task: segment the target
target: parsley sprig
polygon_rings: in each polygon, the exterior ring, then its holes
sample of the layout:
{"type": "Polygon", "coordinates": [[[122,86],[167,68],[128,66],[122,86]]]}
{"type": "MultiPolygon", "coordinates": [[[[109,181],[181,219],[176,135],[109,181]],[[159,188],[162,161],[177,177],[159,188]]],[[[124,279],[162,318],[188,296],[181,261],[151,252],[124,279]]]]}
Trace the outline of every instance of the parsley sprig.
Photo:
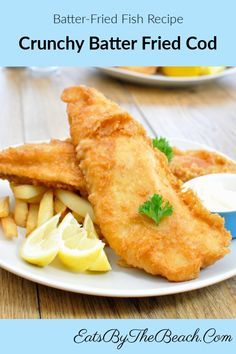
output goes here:
{"type": "Polygon", "coordinates": [[[173,157],[173,150],[169,143],[167,139],[163,137],[157,137],[151,142],[153,143],[153,147],[158,149],[166,155],[169,162],[170,162],[173,157]]]}
{"type": "Polygon", "coordinates": [[[153,196],[151,197],[139,207],[139,213],[145,215],[155,221],[156,224],[159,224],[162,219],[173,214],[173,206],[172,208],[171,204],[167,201],[164,205],[162,196],[158,194],[153,194],[153,196]]]}

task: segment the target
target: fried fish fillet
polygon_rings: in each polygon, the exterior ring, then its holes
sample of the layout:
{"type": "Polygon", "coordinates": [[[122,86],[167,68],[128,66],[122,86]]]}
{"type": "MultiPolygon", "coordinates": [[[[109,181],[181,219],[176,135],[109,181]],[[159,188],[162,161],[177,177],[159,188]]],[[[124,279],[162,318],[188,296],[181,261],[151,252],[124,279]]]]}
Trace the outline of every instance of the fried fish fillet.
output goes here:
{"type": "MultiPolygon", "coordinates": [[[[49,187],[62,188],[71,190],[80,191],[82,195],[87,196],[86,187],[84,177],[80,169],[76,160],[75,148],[70,140],[61,141],[59,140],[52,140],[51,142],[38,144],[27,144],[17,147],[4,150],[0,154],[0,178],[7,179],[12,182],[19,183],[29,183],[35,185],[44,185],[49,187]],[[58,172],[60,168],[63,173],[58,172]]],[[[184,182],[196,177],[212,173],[236,173],[236,164],[217,153],[203,150],[194,150],[182,151],[174,146],[174,156],[170,164],[171,171],[176,177],[184,182]]]]}
{"type": "Polygon", "coordinates": [[[236,163],[227,159],[223,156],[215,152],[202,150],[192,150],[182,151],[174,147],[173,149],[174,153],[174,157],[170,163],[170,167],[173,174],[184,182],[196,177],[208,174],[217,173],[236,173],[236,163]]]}
{"type": "Polygon", "coordinates": [[[51,142],[38,144],[27,144],[13,148],[9,148],[0,152],[0,178],[19,184],[27,183],[35,185],[41,185],[49,187],[60,188],[77,191],[80,191],[83,195],[86,194],[86,188],[84,178],[75,158],[75,150],[73,144],[69,141],[52,140],[51,142]]]}
{"type": "MultiPolygon", "coordinates": [[[[76,155],[74,146],[69,139],[64,141],[58,140],[53,140],[49,143],[33,144],[27,144],[5,150],[0,153],[0,178],[8,180],[17,183],[30,183],[36,185],[40,184],[51,187],[63,187],[66,189],[81,191],[82,195],[86,195],[86,187],[83,175],[76,160],[76,155]],[[58,166],[60,166],[67,173],[58,173],[58,166]],[[37,169],[40,163],[41,168],[37,169]],[[46,167],[47,163],[50,168],[46,167]],[[22,166],[19,169],[18,165],[22,166]]],[[[169,165],[172,173],[179,179],[184,182],[196,177],[212,173],[236,173],[236,163],[227,159],[218,153],[204,150],[192,150],[182,151],[173,146],[174,156],[169,165]]]]}
{"type": "Polygon", "coordinates": [[[130,265],[142,269],[151,274],[163,276],[172,281],[182,281],[196,278],[199,274],[200,269],[210,265],[228,253],[228,248],[231,238],[230,233],[225,230],[223,220],[220,216],[210,214],[203,206],[197,197],[190,191],[183,193],[181,189],[181,183],[170,171],[165,155],[153,147],[142,126],[116,104],[108,100],[100,93],[94,89],[79,86],[66,89],[62,95],[62,100],[68,103],[67,109],[72,140],[77,150],[77,159],[84,174],[90,202],[93,206],[97,223],[113,250],[130,265]],[[149,218],[138,213],[139,206],[155,193],[158,193],[173,206],[173,214],[165,218],[157,225],[149,218]]]}

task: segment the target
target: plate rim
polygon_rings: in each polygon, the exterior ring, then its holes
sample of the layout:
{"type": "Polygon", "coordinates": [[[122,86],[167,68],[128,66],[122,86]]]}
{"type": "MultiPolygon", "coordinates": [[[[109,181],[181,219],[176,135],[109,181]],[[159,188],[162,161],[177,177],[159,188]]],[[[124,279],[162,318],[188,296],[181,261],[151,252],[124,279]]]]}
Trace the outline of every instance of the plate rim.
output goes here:
{"type": "Polygon", "coordinates": [[[188,84],[206,82],[227,76],[232,74],[236,74],[236,67],[229,67],[221,72],[209,75],[194,76],[186,77],[174,77],[166,76],[158,74],[153,75],[140,73],[120,68],[114,67],[95,67],[100,71],[110,76],[117,77],[121,80],[125,79],[123,78],[129,79],[134,82],[135,81],[140,80],[140,83],[161,83],[177,85],[178,84],[188,84]],[[119,73],[123,76],[118,77],[119,73]]]}
{"type": "MultiPolygon", "coordinates": [[[[118,290],[114,293],[112,289],[96,289],[83,287],[79,289],[68,284],[63,285],[63,281],[45,279],[43,275],[32,274],[27,270],[18,271],[14,266],[10,266],[0,259],[0,267],[16,275],[33,282],[53,288],[65,291],[82,294],[102,297],[125,298],[133,298],[156,297],[160,296],[171,295],[188,292],[195,290],[200,289],[216,284],[233,277],[236,276],[236,267],[222,274],[218,274],[211,276],[210,281],[207,279],[198,279],[197,282],[190,283],[187,281],[179,283],[171,282],[171,287],[167,289],[161,289],[153,288],[141,290],[118,290]],[[178,288],[176,289],[176,284],[178,284],[178,288]]],[[[216,152],[234,161],[233,159],[215,149],[192,140],[182,138],[166,137],[171,141],[190,143],[194,143],[205,149],[216,152]]],[[[50,140],[41,140],[37,141],[32,141],[29,143],[40,143],[47,142],[50,140]]],[[[19,147],[19,144],[15,145],[19,147]]],[[[30,265],[28,266],[32,267],[34,266],[30,265]]]]}
{"type": "Polygon", "coordinates": [[[220,275],[212,276],[210,282],[206,279],[200,280],[196,283],[191,283],[186,289],[186,284],[188,284],[188,281],[182,282],[181,283],[171,282],[172,286],[167,290],[158,290],[154,288],[146,290],[130,290],[128,291],[120,290],[115,293],[110,290],[105,290],[100,289],[94,290],[91,288],[87,289],[82,287],[81,289],[72,288],[68,285],[62,285],[56,281],[52,283],[48,281],[43,279],[43,276],[32,275],[34,276],[29,275],[27,271],[19,272],[15,269],[6,265],[0,261],[0,267],[20,277],[36,283],[60,290],[67,291],[80,294],[96,296],[103,297],[126,298],[133,298],[156,297],[176,294],[188,292],[204,288],[221,282],[236,276],[236,268],[225,273],[220,275]],[[178,284],[178,288],[176,292],[175,288],[175,284],[178,284]],[[199,282],[203,283],[199,287],[199,282]]]}

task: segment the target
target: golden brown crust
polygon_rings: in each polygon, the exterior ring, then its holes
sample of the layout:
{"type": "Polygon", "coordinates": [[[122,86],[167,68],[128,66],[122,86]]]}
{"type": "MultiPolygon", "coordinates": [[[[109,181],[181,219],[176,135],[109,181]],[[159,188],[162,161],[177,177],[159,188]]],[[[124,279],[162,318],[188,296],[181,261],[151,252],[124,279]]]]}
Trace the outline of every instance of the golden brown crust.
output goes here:
{"type": "MultiPolygon", "coordinates": [[[[79,168],[73,146],[69,138],[65,141],[53,140],[47,144],[28,144],[0,152],[0,178],[9,180],[18,184],[26,183],[30,183],[34,185],[43,185],[48,187],[61,188],[71,190],[77,190],[86,196],[86,188],[83,174],[79,168]],[[63,175],[63,182],[60,174],[51,179],[51,171],[57,167],[58,161],[67,173],[63,175]],[[23,170],[24,165],[31,163],[31,168],[37,168],[35,164],[39,165],[39,159],[41,159],[41,165],[42,171],[37,169],[37,177],[32,178],[32,170],[27,169],[27,171],[23,170]],[[71,154],[70,158],[65,158],[65,152],[71,150],[71,154]],[[46,168],[46,164],[51,162],[51,169],[46,168]],[[21,164],[21,169],[18,169],[19,161],[21,164]],[[15,174],[9,174],[13,169],[15,174]],[[14,163],[13,159],[17,160],[14,163]],[[5,168],[5,173],[2,172],[5,168]]],[[[176,177],[184,182],[199,176],[212,173],[236,173],[236,164],[217,153],[203,150],[194,150],[182,151],[173,146],[174,153],[174,157],[170,164],[171,171],[176,177]]],[[[109,120],[98,128],[104,132],[105,125],[107,125],[106,134],[109,135],[110,130],[114,128],[109,120]]],[[[94,130],[94,134],[98,134],[98,129],[94,130]]]]}
{"type": "Polygon", "coordinates": [[[42,185],[50,187],[81,191],[82,195],[86,193],[85,181],[75,158],[75,150],[73,145],[69,140],[65,141],[53,140],[49,143],[33,144],[26,144],[18,147],[6,149],[0,153],[0,178],[8,180],[17,183],[29,183],[35,185],[42,185]]]}
{"type": "Polygon", "coordinates": [[[161,275],[173,281],[180,281],[192,279],[198,276],[200,269],[213,263],[228,253],[228,246],[230,242],[231,236],[224,228],[223,219],[217,215],[211,215],[202,205],[198,198],[191,192],[181,193],[181,184],[170,171],[166,157],[159,151],[153,149],[150,141],[146,136],[142,127],[126,113],[95,90],[81,87],[66,90],[62,97],[68,102],[68,112],[73,143],[77,146],[77,157],[80,162],[80,166],[85,176],[90,201],[93,206],[97,222],[110,245],[129,265],[143,269],[149,273],[156,275],[161,275]],[[158,225],[148,218],[138,213],[138,207],[154,193],[159,193],[173,205],[174,212],[172,216],[166,218],[158,225]]]}
{"type": "Polygon", "coordinates": [[[74,145],[77,145],[81,139],[97,137],[113,136],[122,133],[131,136],[134,134],[140,134],[145,135],[145,132],[143,128],[138,122],[134,122],[132,117],[128,113],[124,111],[115,103],[106,99],[101,93],[94,89],[83,86],[76,86],[68,89],[65,89],[61,97],[64,102],[69,103],[68,108],[68,113],[70,125],[70,132],[74,145]],[[78,101],[78,96],[82,99],[78,101]]]}
{"type": "Polygon", "coordinates": [[[184,182],[196,177],[208,174],[217,173],[236,173],[236,163],[232,162],[221,155],[217,153],[209,151],[203,150],[192,150],[182,151],[174,147],[174,156],[170,164],[170,167],[173,174],[184,182]]]}

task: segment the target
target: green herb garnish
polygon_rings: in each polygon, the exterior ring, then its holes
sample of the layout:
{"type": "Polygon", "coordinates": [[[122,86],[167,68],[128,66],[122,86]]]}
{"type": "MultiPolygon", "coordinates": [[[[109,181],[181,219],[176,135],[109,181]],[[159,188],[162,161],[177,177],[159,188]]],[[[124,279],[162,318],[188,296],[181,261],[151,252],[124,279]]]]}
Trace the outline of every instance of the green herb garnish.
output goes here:
{"type": "Polygon", "coordinates": [[[139,213],[145,215],[155,221],[156,224],[159,224],[162,219],[173,214],[173,208],[171,205],[168,201],[163,206],[163,200],[162,196],[157,194],[153,194],[153,196],[151,197],[139,207],[139,213]]]}
{"type": "Polygon", "coordinates": [[[162,137],[157,137],[151,142],[153,143],[153,147],[158,149],[166,155],[169,162],[170,162],[173,157],[173,150],[166,138],[162,137]]]}

